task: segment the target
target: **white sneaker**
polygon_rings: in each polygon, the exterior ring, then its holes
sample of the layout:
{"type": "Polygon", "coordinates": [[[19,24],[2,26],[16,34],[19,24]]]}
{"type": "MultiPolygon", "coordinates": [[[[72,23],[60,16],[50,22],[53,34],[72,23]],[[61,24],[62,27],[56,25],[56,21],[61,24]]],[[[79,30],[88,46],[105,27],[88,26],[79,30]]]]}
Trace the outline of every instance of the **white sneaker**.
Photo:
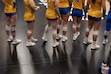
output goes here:
{"type": "Polygon", "coordinates": [[[63,35],[62,40],[63,42],[67,41],[68,37],[64,36],[63,35]]]}
{"type": "Polygon", "coordinates": [[[74,35],[73,38],[74,42],[77,38],[77,35],[74,35]]]}
{"type": "Polygon", "coordinates": [[[77,32],[77,38],[80,34],[80,32],[77,32]]]}
{"type": "Polygon", "coordinates": [[[59,45],[59,42],[55,41],[55,43],[54,41],[52,47],[55,47],[59,45]]]}
{"type": "Polygon", "coordinates": [[[12,44],[18,44],[22,42],[22,40],[18,39],[14,39],[16,40],[13,40],[12,44]]]}
{"type": "Polygon", "coordinates": [[[108,39],[104,39],[103,41],[103,45],[105,45],[108,41],[108,39]]]}
{"type": "Polygon", "coordinates": [[[101,73],[104,74],[108,74],[109,66],[108,68],[107,64],[102,63],[101,69],[101,73]]]}
{"type": "Polygon", "coordinates": [[[13,41],[13,37],[11,36],[10,35],[7,39],[8,42],[13,41]]]}
{"type": "Polygon", "coordinates": [[[62,35],[58,34],[57,35],[56,39],[58,39],[62,38],[62,35]]]}
{"type": "Polygon", "coordinates": [[[37,42],[39,40],[32,37],[31,40],[33,42],[37,42]]]}
{"type": "Polygon", "coordinates": [[[104,68],[103,74],[109,74],[109,67],[108,66],[104,68]]]}
{"type": "Polygon", "coordinates": [[[95,45],[97,44],[93,45],[92,45],[91,49],[99,49],[100,47],[100,45],[95,45]]]}
{"type": "Polygon", "coordinates": [[[83,44],[88,45],[86,44],[91,44],[92,42],[93,41],[84,39],[83,44]]]}
{"type": "Polygon", "coordinates": [[[36,43],[29,41],[25,43],[27,44],[26,45],[27,47],[31,46],[35,46],[36,44],[36,43]]]}
{"type": "Polygon", "coordinates": [[[47,37],[45,36],[44,36],[41,38],[45,41],[47,41],[47,37]]]}

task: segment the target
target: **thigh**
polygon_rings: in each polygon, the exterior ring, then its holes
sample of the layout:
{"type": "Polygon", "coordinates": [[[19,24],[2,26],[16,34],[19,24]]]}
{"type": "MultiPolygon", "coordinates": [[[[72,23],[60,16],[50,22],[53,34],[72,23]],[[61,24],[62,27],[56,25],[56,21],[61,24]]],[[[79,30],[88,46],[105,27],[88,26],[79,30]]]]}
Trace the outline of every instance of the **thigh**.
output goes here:
{"type": "Polygon", "coordinates": [[[30,21],[26,21],[28,26],[28,30],[33,30],[34,26],[34,20],[30,21]]]}
{"type": "Polygon", "coordinates": [[[14,25],[15,24],[16,24],[17,15],[16,14],[10,17],[10,24],[14,25]]]}
{"type": "Polygon", "coordinates": [[[101,23],[101,21],[94,21],[94,31],[99,30],[100,25],[101,23]]]}

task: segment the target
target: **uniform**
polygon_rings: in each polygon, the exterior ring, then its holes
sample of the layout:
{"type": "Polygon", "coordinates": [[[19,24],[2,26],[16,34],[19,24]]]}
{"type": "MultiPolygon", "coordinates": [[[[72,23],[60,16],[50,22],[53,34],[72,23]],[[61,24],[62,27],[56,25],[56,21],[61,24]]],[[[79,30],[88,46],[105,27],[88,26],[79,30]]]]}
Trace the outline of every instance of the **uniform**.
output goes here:
{"type": "Polygon", "coordinates": [[[88,19],[91,19],[96,21],[100,21],[101,19],[102,13],[101,12],[101,8],[102,0],[96,0],[96,3],[93,3],[92,0],[90,0],[91,7],[90,8],[88,11],[88,19]]]}
{"type": "Polygon", "coordinates": [[[4,8],[4,13],[7,14],[5,15],[10,17],[16,14],[16,8],[14,4],[13,0],[4,0],[5,7],[4,8]]]}
{"type": "Polygon", "coordinates": [[[70,8],[68,0],[59,0],[59,10],[61,14],[68,14],[66,13],[70,12],[70,8]]]}
{"type": "Polygon", "coordinates": [[[83,10],[82,12],[83,6],[83,0],[79,0],[77,1],[73,0],[73,5],[72,16],[74,16],[81,17],[82,19],[83,14],[83,10]]]}
{"type": "Polygon", "coordinates": [[[29,0],[24,0],[25,6],[25,7],[24,20],[28,22],[34,22],[35,20],[35,13],[32,9],[29,4],[29,0]]]}
{"type": "Polygon", "coordinates": [[[46,18],[50,20],[51,19],[55,20],[54,19],[56,20],[58,17],[58,15],[56,11],[55,10],[55,0],[51,0],[50,2],[47,0],[48,6],[47,10],[46,11],[46,18]]]}

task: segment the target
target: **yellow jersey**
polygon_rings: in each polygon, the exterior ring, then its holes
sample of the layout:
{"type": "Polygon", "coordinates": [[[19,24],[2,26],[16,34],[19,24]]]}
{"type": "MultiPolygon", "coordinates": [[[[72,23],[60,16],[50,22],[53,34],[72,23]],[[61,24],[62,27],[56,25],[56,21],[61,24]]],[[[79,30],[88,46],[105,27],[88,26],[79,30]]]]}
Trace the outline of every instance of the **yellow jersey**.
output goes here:
{"type": "Polygon", "coordinates": [[[73,0],[73,8],[80,9],[80,10],[84,8],[83,7],[84,0],[80,0],[76,1],[78,0],[73,0]]]}
{"type": "Polygon", "coordinates": [[[13,0],[4,0],[4,4],[5,8],[4,6],[4,12],[7,13],[15,13],[16,11],[16,7],[14,5],[13,0]]]}
{"type": "Polygon", "coordinates": [[[58,18],[58,15],[55,9],[55,0],[47,0],[48,7],[46,11],[46,18],[53,19],[58,18]],[[50,1],[50,2],[49,3],[49,1],[50,1]]]}
{"type": "Polygon", "coordinates": [[[92,1],[93,0],[90,0],[90,9],[88,11],[88,15],[91,15],[89,16],[100,18],[102,15],[101,10],[102,0],[96,0],[96,1],[95,5],[92,1]]]}
{"type": "Polygon", "coordinates": [[[67,0],[59,0],[59,8],[64,8],[69,7],[69,1],[67,0]]]}
{"type": "Polygon", "coordinates": [[[25,7],[24,20],[26,21],[30,21],[35,20],[35,13],[32,9],[29,4],[29,0],[24,0],[25,7]]]}

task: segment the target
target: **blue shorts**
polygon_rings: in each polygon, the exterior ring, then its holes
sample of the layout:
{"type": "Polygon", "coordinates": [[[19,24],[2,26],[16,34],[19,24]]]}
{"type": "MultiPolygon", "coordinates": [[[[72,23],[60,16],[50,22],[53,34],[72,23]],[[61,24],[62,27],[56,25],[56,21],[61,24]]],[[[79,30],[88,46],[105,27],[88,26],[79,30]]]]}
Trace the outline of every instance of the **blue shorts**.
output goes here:
{"type": "Polygon", "coordinates": [[[83,15],[83,11],[82,10],[73,8],[72,12],[72,16],[74,16],[81,17],[81,19],[83,15]]]}
{"type": "Polygon", "coordinates": [[[100,21],[101,20],[101,16],[100,18],[90,16],[89,14],[88,17],[89,20],[100,21]]]}
{"type": "Polygon", "coordinates": [[[34,23],[35,21],[36,20],[32,20],[28,21],[25,22],[29,23],[34,23]]]}
{"type": "Polygon", "coordinates": [[[70,7],[66,7],[68,8],[59,8],[60,13],[63,14],[68,14],[66,13],[70,12],[70,7]]]}
{"type": "Polygon", "coordinates": [[[6,16],[11,17],[15,15],[17,13],[5,13],[6,16]]]}
{"type": "Polygon", "coordinates": [[[106,31],[110,31],[111,25],[111,12],[109,12],[106,18],[106,31]]]}
{"type": "Polygon", "coordinates": [[[47,20],[57,20],[59,18],[54,18],[50,19],[52,18],[47,18],[47,20]]]}

